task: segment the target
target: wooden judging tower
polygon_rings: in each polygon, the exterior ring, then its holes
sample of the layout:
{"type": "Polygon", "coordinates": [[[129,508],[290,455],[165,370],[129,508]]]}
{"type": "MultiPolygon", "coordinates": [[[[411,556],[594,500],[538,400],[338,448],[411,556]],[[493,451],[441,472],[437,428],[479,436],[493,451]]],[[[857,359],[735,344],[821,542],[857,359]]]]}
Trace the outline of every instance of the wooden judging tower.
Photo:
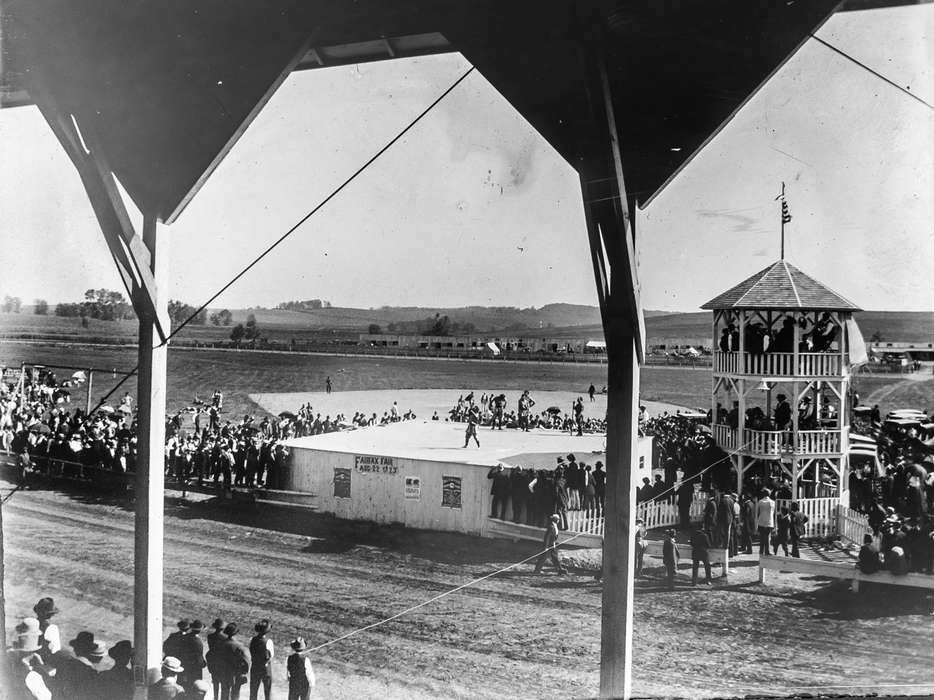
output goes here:
{"type": "Polygon", "coordinates": [[[793,498],[846,498],[850,406],[851,351],[864,352],[862,337],[851,317],[858,307],[781,259],[701,306],[713,312],[713,359],[712,430],[717,443],[732,455],[740,493],[751,474],[789,478],[793,498]]]}

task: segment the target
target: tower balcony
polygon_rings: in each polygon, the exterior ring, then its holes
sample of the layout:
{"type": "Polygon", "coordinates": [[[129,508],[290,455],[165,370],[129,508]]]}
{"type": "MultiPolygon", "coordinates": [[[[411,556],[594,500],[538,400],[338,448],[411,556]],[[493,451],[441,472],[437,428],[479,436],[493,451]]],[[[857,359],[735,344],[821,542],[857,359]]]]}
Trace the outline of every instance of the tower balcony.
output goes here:
{"type": "Polygon", "coordinates": [[[715,424],[713,428],[714,439],[723,450],[760,458],[772,458],[777,459],[787,455],[809,456],[838,455],[842,453],[843,441],[843,430],[837,429],[800,430],[795,435],[791,430],[781,431],[771,431],[747,429],[740,431],[727,425],[715,424]]]}
{"type": "Polygon", "coordinates": [[[713,358],[714,372],[718,374],[729,374],[774,377],[842,377],[844,367],[839,353],[780,353],[776,352],[756,353],[722,352],[716,351],[713,358]]]}

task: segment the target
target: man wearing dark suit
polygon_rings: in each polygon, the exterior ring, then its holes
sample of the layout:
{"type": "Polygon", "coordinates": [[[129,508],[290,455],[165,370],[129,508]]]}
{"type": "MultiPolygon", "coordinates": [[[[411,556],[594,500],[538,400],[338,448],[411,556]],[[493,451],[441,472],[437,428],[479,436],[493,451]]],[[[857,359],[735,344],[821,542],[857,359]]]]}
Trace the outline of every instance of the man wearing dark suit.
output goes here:
{"type": "Polygon", "coordinates": [[[488,473],[488,479],[492,480],[491,492],[492,500],[490,517],[506,520],[506,508],[511,490],[511,481],[502,464],[490,469],[488,473]]]}
{"type": "Polygon", "coordinates": [[[207,642],[208,650],[206,654],[206,661],[208,670],[212,677],[213,691],[213,696],[218,700],[220,699],[220,651],[221,647],[226,640],[223,630],[225,626],[221,618],[216,618],[212,625],[212,631],[207,636],[207,642]]]}
{"type": "Polygon", "coordinates": [[[250,654],[252,662],[250,672],[250,700],[258,700],[260,687],[262,686],[265,700],[270,700],[272,677],[271,668],[274,649],[272,640],[267,637],[270,627],[269,619],[262,619],[255,626],[255,634],[250,643],[250,654]]]}
{"type": "Polygon", "coordinates": [[[177,649],[178,653],[177,657],[185,670],[179,675],[179,683],[188,690],[193,686],[194,681],[202,679],[203,670],[206,665],[204,650],[204,644],[199,635],[204,628],[204,624],[199,620],[194,620],[189,627],[188,633],[181,637],[177,649]]]}
{"type": "Polygon", "coordinates": [[[512,469],[509,479],[510,496],[512,505],[512,519],[515,524],[520,522],[523,509],[526,509],[526,502],[529,494],[528,485],[529,482],[524,471],[521,466],[517,466],[512,469]]]}
{"type": "Polygon", "coordinates": [[[731,532],[734,525],[734,500],[728,492],[724,491],[720,496],[717,506],[717,512],[716,519],[717,529],[713,543],[715,547],[725,548],[729,547],[731,536],[731,532]]]}
{"type": "Polygon", "coordinates": [[[699,564],[703,563],[705,571],[705,585],[711,585],[711,576],[709,556],[710,540],[707,533],[703,528],[699,528],[693,533],[691,538],[692,556],[692,586],[697,584],[699,564]]]}
{"type": "Polygon", "coordinates": [[[221,644],[218,653],[220,683],[221,689],[220,700],[239,700],[241,687],[248,682],[251,664],[250,650],[238,640],[234,638],[238,631],[236,623],[230,623],[224,628],[223,633],[226,638],[221,644]]]}

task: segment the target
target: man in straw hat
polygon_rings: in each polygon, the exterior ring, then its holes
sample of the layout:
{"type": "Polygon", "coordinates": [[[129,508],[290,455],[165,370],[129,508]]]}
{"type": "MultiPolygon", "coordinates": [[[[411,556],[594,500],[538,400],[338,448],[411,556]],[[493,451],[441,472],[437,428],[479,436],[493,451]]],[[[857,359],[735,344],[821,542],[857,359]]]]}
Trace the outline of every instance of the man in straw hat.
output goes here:
{"type": "MultiPolygon", "coordinates": [[[[8,657],[10,664],[10,681],[14,692],[21,691],[24,687],[28,694],[24,697],[45,698],[51,698],[51,693],[46,683],[47,673],[39,653],[42,647],[38,618],[25,618],[16,627],[12,648],[8,650],[8,657]]],[[[20,697],[22,692],[15,696],[20,697]]]]}
{"type": "Polygon", "coordinates": [[[161,678],[157,682],[150,686],[148,696],[149,700],[172,700],[177,697],[184,697],[185,693],[184,689],[178,684],[178,676],[185,670],[180,661],[176,657],[166,656],[161,665],[161,678]]]}
{"type": "Polygon", "coordinates": [[[316,681],[310,660],[303,653],[308,649],[303,637],[299,637],[290,643],[293,653],[288,656],[286,665],[289,691],[288,692],[288,700],[309,700],[310,692],[316,681]]]}

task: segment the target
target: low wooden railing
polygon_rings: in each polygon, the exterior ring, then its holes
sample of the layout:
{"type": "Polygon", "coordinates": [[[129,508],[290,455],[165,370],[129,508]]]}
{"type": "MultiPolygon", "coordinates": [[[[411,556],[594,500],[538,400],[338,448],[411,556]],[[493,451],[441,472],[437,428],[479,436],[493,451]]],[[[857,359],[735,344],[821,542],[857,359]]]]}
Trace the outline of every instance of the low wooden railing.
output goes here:
{"type": "Polygon", "coordinates": [[[603,536],[605,520],[600,511],[596,509],[583,509],[575,511],[567,511],[568,531],[574,533],[579,533],[603,536]]]}
{"type": "Polygon", "coordinates": [[[838,505],[837,526],[837,533],[843,539],[853,544],[862,545],[865,534],[872,534],[872,528],[870,527],[867,515],[861,513],[842,505],[838,505]]]}
{"type": "Polygon", "coordinates": [[[734,450],[737,448],[736,439],[736,430],[727,425],[719,424],[714,424],[714,438],[718,446],[724,450],[734,450]]]}
{"type": "MultiPolygon", "coordinates": [[[[637,517],[642,518],[644,522],[644,526],[647,530],[678,525],[680,517],[678,508],[676,504],[677,497],[673,491],[669,499],[640,503],[637,507],[637,517]]],[[[604,536],[605,520],[601,512],[595,509],[567,511],[568,532],[600,536],[604,536]]],[[[691,522],[701,521],[708,496],[703,491],[695,493],[689,512],[691,522]]]]}
{"type": "MultiPolygon", "coordinates": [[[[798,499],[797,502],[802,513],[809,517],[805,527],[804,538],[827,537],[837,533],[838,526],[837,517],[837,511],[839,504],[839,498],[814,498],[810,499],[798,499]]],[[[783,506],[788,507],[790,512],[791,500],[776,500],[776,514],[783,506]]]]}
{"type": "Polygon", "coordinates": [[[743,435],[743,444],[739,449],[750,454],[775,456],[780,455],[784,446],[786,451],[790,451],[790,445],[785,446],[785,441],[790,441],[790,434],[782,431],[768,431],[745,429],[743,435]]]}
{"type": "Polygon", "coordinates": [[[796,452],[800,454],[824,454],[841,453],[841,430],[810,430],[802,431],[798,430],[797,437],[796,452]]]}
{"type": "Polygon", "coordinates": [[[714,353],[713,363],[714,370],[719,373],[752,375],[759,376],[819,376],[835,377],[841,375],[841,358],[839,353],[798,353],[798,359],[796,364],[794,353],[780,353],[776,352],[754,353],[724,352],[718,351],[714,353]]]}

